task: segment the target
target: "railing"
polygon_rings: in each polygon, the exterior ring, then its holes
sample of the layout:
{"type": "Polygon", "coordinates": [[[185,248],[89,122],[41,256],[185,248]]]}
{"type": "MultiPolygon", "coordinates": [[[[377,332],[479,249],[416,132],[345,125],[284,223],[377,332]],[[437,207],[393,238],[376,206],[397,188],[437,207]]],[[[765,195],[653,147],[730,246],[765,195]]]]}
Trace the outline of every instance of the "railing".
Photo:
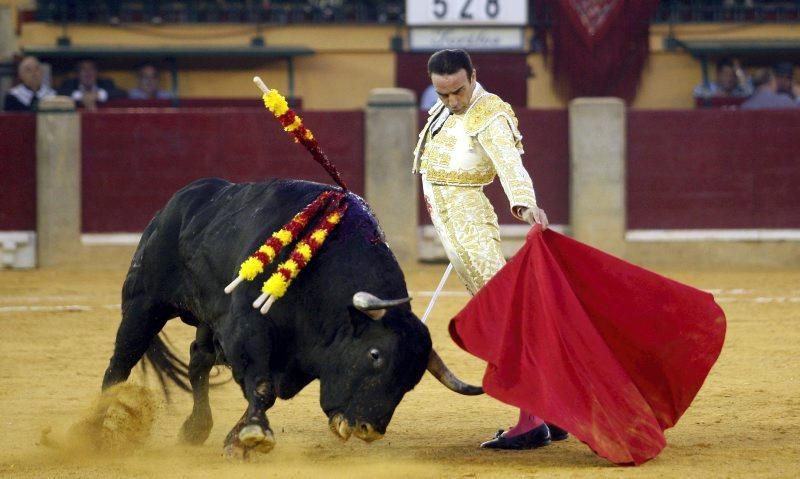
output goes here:
{"type": "Polygon", "coordinates": [[[764,0],[662,0],[652,21],[654,23],[704,23],[708,22],[759,23],[779,23],[796,21],[800,20],[800,1],[796,0],[773,1],[764,0]]]}
{"type": "Polygon", "coordinates": [[[88,1],[39,0],[36,17],[39,21],[62,23],[164,23],[242,23],[293,24],[312,23],[316,24],[335,23],[404,24],[405,5],[403,0],[224,0],[172,1],[138,0],[88,1]]]}
{"type": "MultiPolygon", "coordinates": [[[[405,0],[209,0],[187,1],[125,0],[86,1],[39,0],[36,15],[37,20],[49,22],[88,23],[135,23],[140,22],[163,23],[219,23],[314,24],[337,23],[399,24],[405,23],[405,0]]],[[[781,23],[800,20],[800,0],[662,0],[652,20],[653,23],[694,23],[717,22],[781,23]]],[[[531,0],[529,8],[529,24],[533,26],[549,25],[551,21],[549,10],[541,0],[531,0]]]]}

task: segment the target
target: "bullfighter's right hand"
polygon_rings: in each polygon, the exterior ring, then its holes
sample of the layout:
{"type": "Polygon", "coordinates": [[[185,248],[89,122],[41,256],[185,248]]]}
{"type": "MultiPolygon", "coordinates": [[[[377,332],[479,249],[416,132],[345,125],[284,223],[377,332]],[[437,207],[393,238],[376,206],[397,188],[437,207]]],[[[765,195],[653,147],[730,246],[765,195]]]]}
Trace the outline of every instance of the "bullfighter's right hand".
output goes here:
{"type": "Polygon", "coordinates": [[[527,208],[522,211],[522,217],[525,221],[531,225],[537,224],[541,224],[543,232],[548,228],[549,222],[546,214],[544,210],[535,206],[531,208],[527,208]]]}

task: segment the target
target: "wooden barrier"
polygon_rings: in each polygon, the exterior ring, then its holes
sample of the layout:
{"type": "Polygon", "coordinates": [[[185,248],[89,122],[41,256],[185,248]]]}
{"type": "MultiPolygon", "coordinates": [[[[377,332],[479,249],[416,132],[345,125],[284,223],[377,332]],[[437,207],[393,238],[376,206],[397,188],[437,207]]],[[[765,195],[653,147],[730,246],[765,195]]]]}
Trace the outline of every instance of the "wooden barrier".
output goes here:
{"type": "MultiPolygon", "coordinates": [[[[625,220],[625,258],[648,264],[661,262],[766,265],[800,264],[800,200],[797,138],[800,133],[800,114],[795,111],[688,110],[684,111],[627,111],[625,135],[616,141],[625,144],[625,202],[617,214],[625,220]]],[[[80,113],[81,233],[138,233],[176,190],[199,177],[217,176],[236,181],[256,181],[270,177],[297,178],[332,183],[301,146],[294,144],[268,112],[254,108],[110,109],[80,113]]],[[[526,150],[522,160],[532,174],[540,205],[547,210],[552,224],[575,228],[580,218],[570,214],[569,137],[580,138],[581,131],[570,132],[566,110],[517,110],[526,150]]],[[[36,229],[36,115],[0,113],[0,233],[33,234],[36,229]]],[[[355,193],[365,193],[365,128],[375,127],[366,123],[363,111],[299,112],[355,193]]],[[[487,191],[505,231],[510,231],[509,253],[525,238],[526,226],[511,217],[504,194],[497,181],[487,191]]],[[[434,242],[427,212],[419,205],[420,236],[434,242]]],[[[408,197],[396,198],[397,204],[414,204],[413,188],[409,188],[408,197]]],[[[435,259],[441,256],[420,246],[420,258],[435,259]]],[[[583,217],[591,217],[592,200],[587,202],[583,217]]],[[[411,154],[408,150],[407,165],[398,169],[410,172],[411,154]]],[[[572,195],[589,195],[581,188],[572,195]]]]}
{"type": "MultiPolygon", "coordinates": [[[[294,143],[271,114],[265,110],[209,109],[188,110],[102,111],[82,113],[82,140],[83,162],[82,193],[83,205],[82,224],[84,233],[141,232],[153,215],[179,189],[195,179],[206,177],[221,177],[235,182],[258,181],[269,178],[299,178],[326,183],[333,183],[323,168],[315,163],[303,147],[294,143]]],[[[364,192],[363,137],[363,111],[344,111],[340,112],[298,112],[315,135],[324,151],[337,166],[351,189],[360,195],[364,192]]]]}
{"type": "Polygon", "coordinates": [[[673,229],[800,228],[800,150],[796,144],[800,133],[800,110],[729,111],[725,110],[700,110],[696,111],[628,111],[627,205],[629,229],[673,229]]]}
{"type": "Polygon", "coordinates": [[[35,230],[36,220],[36,116],[28,114],[0,114],[0,206],[0,231],[17,230],[35,230]]]}

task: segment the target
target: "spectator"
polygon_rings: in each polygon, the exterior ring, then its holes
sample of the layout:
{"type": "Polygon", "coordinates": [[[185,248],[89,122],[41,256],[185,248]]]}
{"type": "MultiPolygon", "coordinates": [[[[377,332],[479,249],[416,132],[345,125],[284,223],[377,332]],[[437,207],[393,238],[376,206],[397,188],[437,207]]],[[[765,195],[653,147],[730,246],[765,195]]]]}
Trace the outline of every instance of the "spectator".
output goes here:
{"type": "Polygon", "coordinates": [[[438,100],[438,95],[433,85],[428,85],[421,95],[420,100],[420,109],[427,112],[438,100]]]}
{"type": "Polygon", "coordinates": [[[95,61],[91,59],[82,59],[76,65],[76,69],[77,77],[66,80],[61,86],[59,90],[59,94],[69,96],[74,100],[81,103],[88,110],[96,110],[98,103],[104,103],[111,99],[128,97],[126,92],[117,88],[111,79],[103,78],[98,78],[98,69],[95,61]]]}
{"type": "Polygon", "coordinates": [[[4,99],[4,111],[36,111],[39,101],[44,98],[48,97],[55,96],[56,92],[47,85],[43,83],[43,74],[41,65],[37,58],[30,56],[22,58],[18,66],[18,76],[20,83],[7,92],[4,99]]]}
{"type": "Polygon", "coordinates": [[[698,85],[693,92],[693,96],[697,98],[722,97],[737,97],[742,98],[750,96],[753,92],[752,85],[745,75],[740,65],[739,61],[727,57],[719,60],[716,69],[716,81],[711,83],[698,85]]]}
{"type": "Polygon", "coordinates": [[[134,99],[172,99],[173,95],[171,92],[159,89],[160,83],[160,72],[154,64],[150,63],[145,63],[138,68],[137,73],[137,87],[129,91],[129,98],[134,99]]]}
{"type": "Polygon", "coordinates": [[[798,100],[793,79],[794,71],[794,65],[790,62],[781,62],[773,66],[773,72],[775,77],[776,87],[776,91],[778,94],[787,96],[793,100],[798,100]]]}
{"type": "Polygon", "coordinates": [[[730,9],[739,6],[750,9],[754,8],[754,0],[723,0],[724,7],[730,9]]]}
{"type": "Polygon", "coordinates": [[[754,94],[746,101],[741,105],[741,109],[769,109],[792,108],[797,108],[799,105],[786,95],[777,93],[777,87],[776,78],[772,71],[768,69],[759,69],[753,76],[753,84],[756,90],[754,94]]]}

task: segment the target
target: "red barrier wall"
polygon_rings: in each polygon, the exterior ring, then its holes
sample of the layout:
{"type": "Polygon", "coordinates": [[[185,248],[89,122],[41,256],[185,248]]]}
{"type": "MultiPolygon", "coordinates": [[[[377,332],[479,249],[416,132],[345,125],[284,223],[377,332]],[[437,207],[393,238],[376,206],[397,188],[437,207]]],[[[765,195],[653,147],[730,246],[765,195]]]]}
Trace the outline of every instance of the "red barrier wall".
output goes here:
{"type": "MultiPolygon", "coordinates": [[[[519,121],[519,128],[522,134],[525,153],[522,157],[525,166],[532,178],[539,206],[545,210],[551,223],[566,225],[570,223],[569,208],[569,147],[567,110],[516,110],[519,121]]],[[[500,223],[518,221],[508,214],[508,220],[500,223]]],[[[507,205],[507,199],[503,199],[507,205]]]]}
{"type": "Polygon", "coordinates": [[[678,111],[632,111],[628,112],[627,204],[629,229],[782,228],[800,228],[800,145],[800,112],[791,110],[734,111],[724,110],[678,111]]]}
{"type": "MultiPolygon", "coordinates": [[[[750,228],[800,228],[800,147],[800,113],[793,111],[636,111],[628,111],[628,168],[627,185],[628,229],[750,228]]],[[[176,190],[199,177],[218,176],[235,181],[255,181],[271,177],[302,178],[331,184],[329,177],[301,146],[294,144],[268,112],[236,109],[214,110],[137,109],[82,112],[82,170],[83,232],[140,231],[176,190]]],[[[517,110],[526,150],[522,160],[532,174],[540,205],[546,209],[552,223],[569,224],[568,120],[566,110],[517,110]]],[[[36,224],[35,171],[36,116],[0,113],[0,230],[33,230],[36,224]]],[[[353,191],[362,194],[364,186],[363,111],[343,112],[307,112],[302,115],[353,191]]],[[[507,201],[497,180],[487,191],[502,224],[517,224],[508,211],[507,201]]],[[[427,212],[420,207],[420,222],[429,224],[427,212]]]]}
{"type": "MultiPolygon", "coordinates": [[[[539,206],[546,210],[550,222],[556,224],[569,224],[569,167],[568,116],[566,110],[540,110],[516,109],[519,122],[519,127],[522,134],[525,153],[522,157],[525,166],[532,178],[539,206]]],[[[500,224],[522,224],[511,215],[508,200],[498,178],[493,183],[485,188],[485,192],[495,209],[500,224]]],[[[419,218],[421,224],[431,224],[430,216],[420,200],[419,218]]],[[[420,115],[420,129],[424,126],[427,115],[424,111],[420,115]]]]}
{"type": "Polygon", "coordinates": [[[0,114],[0,231],[19,230],[36,230],[36,116],[31,114],[9,114],[0,114]]]}
{"type": "MultiPolygon", "coordinates": [[[[143,110],[111,110],[82,113],[82,231],[87,232],[141,232],[152,217],[178,189],[199,178],[215,176],[238,182],[257,181],[274,177],[304,179],[332,184],[332,180],[301,145],[295,143],[267,110],[143,110]]],[[[312,130],[323,150],[339,169],[344,180],[355,193],[364,194],[363,111],[342,112],[300,112],[305,124],[312,130]]]]}

